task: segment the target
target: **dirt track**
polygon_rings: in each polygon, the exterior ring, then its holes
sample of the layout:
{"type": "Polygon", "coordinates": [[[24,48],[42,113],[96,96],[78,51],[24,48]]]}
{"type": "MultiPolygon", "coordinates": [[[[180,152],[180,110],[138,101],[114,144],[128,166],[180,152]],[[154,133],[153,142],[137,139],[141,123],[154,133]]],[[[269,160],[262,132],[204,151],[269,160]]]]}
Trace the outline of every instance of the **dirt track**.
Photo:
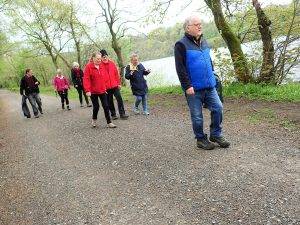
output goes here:
{"type": "MultiPolygon", "coordinates": [[[[131,115],[128,121],[117,120],[118,129],[105,129],[105,119],[100,108],[99,126],[95,129],[90,127],[91,108],[81,108],[73,101],[71,112],[59,110],[59,100],[52,97],[42,97],[45,114],[37,119],[24,119],[20,111],[20,96],[0,89],[0,194],[0,224],[11,225],[24,224],[79,224],[112,224],[116,225],[127,224],[147,225],[186,224],[300,224],[299,201],[300,173],[299,162],[299,115],[300,107],[299,103],[289,104],[252,102],[240,100],[228,100],[225,106],[224,132],[226,137],[232,142],[232,146],[226,150],[218,148],[212,151],[204,151],[196,148],[186,104],[181,96],[171,100],[161,96],[152,97],[153,106],[149,117],[131,115]]],[[[206,127],[208,122],[208,113],[205,111],[206,127]]]]}

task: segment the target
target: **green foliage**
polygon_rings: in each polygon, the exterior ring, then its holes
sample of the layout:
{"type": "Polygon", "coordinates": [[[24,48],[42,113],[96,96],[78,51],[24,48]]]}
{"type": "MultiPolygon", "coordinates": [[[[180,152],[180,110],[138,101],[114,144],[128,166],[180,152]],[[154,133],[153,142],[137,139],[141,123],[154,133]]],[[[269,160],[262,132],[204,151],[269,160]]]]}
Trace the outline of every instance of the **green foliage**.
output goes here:
{"type": "MultiPolygon", "coordinates": [[[[281,101],[296,102],[300,102],[300,83],[291,83],[277,86],[273,85],[249,84],[231,83],[233,84],[224,85],[223,90],[223,94],[225,97],[242,98],[253,99],[271,101],[281,101]]],[[[180,86],[169,86],[167,87],[160,87],[150,88],[149,94],[161,94],[180,95],[184,92],[180,86]]],[[[126,94],[130,95],[130,91],[129,88],[122,88],[122,91],[126,90],[126,94]]]]}
{"type": "MultiPolygon", "coordinates": [[[[253,100],[280,101],[296,102],[300,102],[300,83],[291,83],[277,86],[273,85],[251,84],[246,84],[246,85],[238,83],[231,83],[233,84],[224,85],[223,90],[223,96],[231,98],[245,98],[253,100]]],[[[168,86],[166,87],[157,87],[149,89],[149,94],[152,95],[159,94],[182,95],[184,90],[179,86],[168,86]]],[[[122,88],[121,92],[128,100],[132,95],[130,88],[122,88]]]]}
{"type": "MultiPolygon", "coordinates": [[[[50,85],[51,80],[55,73],[55,68],[49,55],[42,43],[38,43],[32,36],[9,53],[10,54],[1,59],[1,53],[0,56],[0,87],[9,87],[17,84],[25,68],[32,68],[34,73],[45,86],[50,85]]],[[[64,40],[70,35],[60,30],[59,25],[66,29],[67,17],[67,12],[64,2],[48,0],[38,1],[37,5],[33,0],[27,1],[20,0],[13,3],[14,10],[9,14],[14,22],[12,25],[17,25],[29,32],[31,30],[33,35],[42,33],[36,19],[33,15],[29,17],[26,9],[34,7],[38,9],[38,15],[42,16],[45,23],[49,29],[51,40],[56,40],[53,42],[59,50],[59,36],[64,40]],[[30,26],[22,26],[22,19],[28,19],[30,26]],[[21,18],[17,18],[18,7],[21,7],[20,14],[21,18]],[[30,7],[27,3],[31,2],[30,7]]],[[[120,40],[125,63],[129,62],[129,54],[132,52],[138,52],[142,61],[166,57],[173,55],[173,50],[175,42],[183,36],[184,32],[181,23],[177,23],[176,25],[166,28],[161,27],[154,30],[147,35],[128,35],[120,40]]],[[[251,1],[233,0],[230,3],[234,2],[238,5],[240,10],[235,10],[230,19],[231,28],[242,38],[246,34],[245,42],[260,39],[260,35],[257,26],[257,19],[251,1]]],[[[286,34],[292,15],[293,7],[291,3],[289,6],[269,6],[264,9],[266,13],[272,22],[272,30],[274,37],[280,36],[286,34]]],[[[84,38],[81,41],[82,50],[81,55],[85,64],[93,51],[99,50],[99,47],[106,49],[111,57],[116,61],[117,58],[111,46],[111,40],[107,38],[91,41],[84,38]]],[[[214,66],[221,69],[220,75],[224,83],[227,84],[235,80],[234,72],[230,56],[226,57],[222,53],[218,53],[214,66]]],[[[203,24],[204,35],[213,48],[226,46],[215,25],[214,21],[203,24]]],[[[248,61],[250,69],[254,78],[261,64],[261,57],[249,57],[248,61]]],[[[62,51],[62,55],[70,62],[77,61],[75,49],[69,45],[67,45],[68,50],[62,51]]],[[[6,47],[7,38],[11,36],[0,30],[0,54],[6,47]]],[[[58,66],[63,69],[64,75],[69,75],[69,70],[62,61],[58,58],[58,66]]],[[[296,35],[300,33],[300,26],[296,26],[292,30],[292,35],[296,35]]],[[[296,25],[300,23],[299,12],[296,18],[296,25]]],[[[287,57],[287,63],[294,58],[287,57]]],[[[258,47],[256,51],[262,51],[258,47]]]]}
{"type": "MultiPolygon", "coordinates": [[[[232,83],[223,87],[223,95],[228,98],[246,98],[252,100],[280,101],[296,102],[300,102],[300,83],[291,83],[277,86],[273,85],[252,84],[248,84],[232,83]]],[[[149,95],[182,95],[183,93],[181,86],[169,86],[165,87],[157,87],[149,89],[149,95]]],[[[130,87],[122,87],[121,91],[124,101],[133,101],[133,96],[130,87]]],[[[56,96],[52,86],[41,86],[40,89],[41,94],[56,96]]],[[[69,95],[71,99],[77,99],[78,95],[75,88],[70,88],[69,95]]],[[[15,85],[10,87],[10,90],[18,92],[19,87],[15,85]]],[[[268,117],[272,118],[272,112],[267,110],[263,112],[268,115],[268,117]]]]}
{"type": "MultiPolygon", "coordinates": [[[[148,60],[166,57],[173,55],[174,48],[174,44],[184,35],[184,31],[181,23],[178,23],[172,27],[165,28],[161,27],[156,29],[152,31],[146,36],[130,36],[130,42],[131,46],[130,51],[133,52],[138,52],[142,60],[148,60]]],[[[225,45],[213,21],[209,23],[204,23],[203,26],[204,34],[209,43],[215,48],[225,45]]]]}
{"type": "MultiPolygon", "coordinates": [[[[233,16],[229,18],[229,22],[233,30],[241,40],[244,43],[255,40],[260,40],[260,34],[258,28],[256,13],[254,8],[250,0],[246,5],[243,5],[244,10],[239,10],[239,12],[234,14],[233,16]]],[[[265,13],[272,22],[272,34],[273,38],[286,35],[293,15],[293,3],[285,6],[271,5],[267,7],[263,8],[265,13]]],[[[300,23],[300,17],[299,13],[296,17],[296,21],[294,26],[292,30],[292,35],[296,35],[300,33],[300,26],[296,25],[300,23]]]]}
{"type": "MultiPolygon", "coordinates": [[[[46,86],[51,84],[52,78],[56,72],[50,57],[45,55],[43,56],[37,56],[35,52],[22,49],[18,51],[20,52],[11,53],[1,60],[0,61],[0,87],[10,87],[16,85],[18,85],[21,78],[24,74],[26,69],[29,68],[33,70],[33,73],[41,83],[46,86]]],[[[58,61],[62,67],[64,74],[68,75],[69,72],[68,68],[64,67],[62,62],[58,61]]]]}
{"type": "Polygon", "coordinates": [[[300,84],[298,83],[291,83],[277,86],[273,85],[253,84],[249,84],[243,85],[238,83],[234,83],[229,85],[228,85],[223,88],[223,92],[225,97],[232,97],[239,98],[244,97],[248,99],[257,99],[271,101],[283,101],[296,102],[300,102],[300,84]]]}

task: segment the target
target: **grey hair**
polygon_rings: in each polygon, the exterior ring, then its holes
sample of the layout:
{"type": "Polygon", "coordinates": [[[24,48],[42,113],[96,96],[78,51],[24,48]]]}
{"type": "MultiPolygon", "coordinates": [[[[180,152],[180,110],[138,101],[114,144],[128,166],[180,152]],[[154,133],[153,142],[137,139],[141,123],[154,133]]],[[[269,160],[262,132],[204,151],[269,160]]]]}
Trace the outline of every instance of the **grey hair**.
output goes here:
{"type": "Polygon", "coordinates": [[[79,67],[79,63],[75,62],[73,62],[73,67],[79,67]]]}
{"type": "Polygon", "coordinates": [[[135,57],[138,57],[138,54],[136,53],[131,53],[130,58],[131,59],[135,57]]]}
{"type": "Polygon", "coordinates": [[[199,17],[195,15],[190,15],[192,16],[187,17],[184,22],[183,24],[183,28],[186,32],[187,30],[188,25],[190,25],[192,21],[192,20],[196,18],[197,19],[199,19],[199,17]]]}

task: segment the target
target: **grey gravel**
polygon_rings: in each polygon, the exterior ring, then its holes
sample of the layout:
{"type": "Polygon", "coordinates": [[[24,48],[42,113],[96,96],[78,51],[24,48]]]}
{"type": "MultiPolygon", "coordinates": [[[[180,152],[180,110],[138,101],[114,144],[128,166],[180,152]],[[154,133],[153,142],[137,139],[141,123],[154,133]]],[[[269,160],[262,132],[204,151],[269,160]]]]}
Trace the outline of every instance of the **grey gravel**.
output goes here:
{"type": "MultiPolygon", "coordinates": [[[[68,224],[113,225],[129,224],[147,225],[184,224],[296,224],[300,224],[299,211],[299,142],[295,135],[273,127],[263,125],[253,126],[242,118],[227,118],[225,113],[224,126],[225,134],[233,144],[229,149],[218,149],[211,151],[204,151],[196,148],[187,111],[183,114],[170,111],[152,109],[150,116],[134,115],[129,112],[130,116],[128,120],[116,120],[117,129],[107,129],[101,107],[97,128],[91,128],[91,108],[80,108],[76,100],[71,101],[72,111],[61,111],[58,98],[42,96],[44,107],[44,115],[37,119],[24,119],[20,111],[20,96],[0,89],[0,191],[1,195],[0,206],[0,224],[22,225],[29,224],[68,224]],[[273,130],[271,135],[267,129],[273,130]]],[[[205,117],[208,124],[208,112],[205,117]]]]}

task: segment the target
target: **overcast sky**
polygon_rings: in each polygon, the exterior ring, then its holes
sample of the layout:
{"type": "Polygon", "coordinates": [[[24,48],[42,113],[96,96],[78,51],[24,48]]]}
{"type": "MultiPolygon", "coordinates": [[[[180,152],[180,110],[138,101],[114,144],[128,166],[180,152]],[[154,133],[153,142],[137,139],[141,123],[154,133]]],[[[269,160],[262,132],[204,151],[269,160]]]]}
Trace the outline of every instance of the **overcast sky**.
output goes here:
{"type": "MultiPolygon", "coordinates": [[[[209,10],[199,12],[199,9],[204,8],[205,4],[203,0],[193,0],[190,6],[184,7],[189,0],[175,0],[170,6],[167,14],[162,24],[152,24],[154,23],[143,24],[142,26],[138,26],[135,28],[141,31],[141,32],[146,33],[160,26],[168,27],[173,25],[179,22],[183,22],[186,17],[192,14],[198,14],[202,20],[206,21],[213,20],[209,10]]],[[[134,14],[138,17],[146,14],[153,1],[149,0],[118,0],[118,9],[124,9],[128,11],[133,12],[131,15],[134,14]]],[[[89,15],[84,19],[91,21],[95,21],[95,19],[99,14],[100,9],[97,0],[84,0],[84,1],[80,0],[81,4],[85,1],[84,5],[85,10],[87,10],[89,15]]],[[[284,5],[288,4],[292,2],[292,0],[259,0],[259,1],[263,7],[269,5],[269,4],[284,5]]],[[[127,18],[131,16],[129,15],[125,15],[127,18]]],[[[110,0],[113,2],[115,0],[110,0]]]]}

